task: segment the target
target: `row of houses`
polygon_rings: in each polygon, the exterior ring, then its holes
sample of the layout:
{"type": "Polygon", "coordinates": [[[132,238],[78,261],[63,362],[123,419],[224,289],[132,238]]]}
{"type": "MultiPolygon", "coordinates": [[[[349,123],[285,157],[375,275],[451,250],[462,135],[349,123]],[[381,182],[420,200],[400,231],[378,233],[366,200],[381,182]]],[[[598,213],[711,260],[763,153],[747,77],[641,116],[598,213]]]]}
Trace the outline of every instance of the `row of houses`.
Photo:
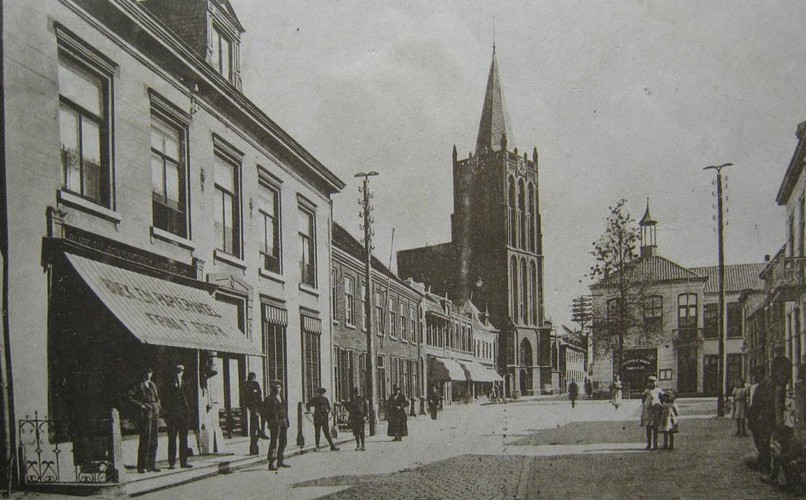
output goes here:
{"type": "Polygon", "coordinates": [[[333,220],[333,197],[347,185],[242,93],[240,45],[244,30],[228,0],[34,0],[2,3],[2,174],[0,178],[3,329],[0,380],[2,471],[6,472],[16,450],[39,449],[39,459],[16,458],[25,481],[111,481],[136,459],[135,412],[122,397],[149,366],[159,387],[181,363],[196,402],[194,453],[224,453],[246,430],[239,386],[251,372],[265,389],[271,380],[280,379],[292,411],[292,436],[313,433],[302,424],[301,405],[323,386],[335,401],[348,399],[351,387],[366,389],[366,318],[371,318],[376,338],[377,397],[383,400],[395,384],[416,400],[435,384],[447,402],[483,393],[497,382],[498,330],[470,300],[451,300],[412,280],[404,281],[374,259],[370,278],[365,275],[363,245],[333,220]],[[55,475],[47,463],[55,449],[62,462],[55,475]],[[54,433],[28,432],[45,424],[54,433]],[[363,295],[368,278],[372,296],[363,295]]]}

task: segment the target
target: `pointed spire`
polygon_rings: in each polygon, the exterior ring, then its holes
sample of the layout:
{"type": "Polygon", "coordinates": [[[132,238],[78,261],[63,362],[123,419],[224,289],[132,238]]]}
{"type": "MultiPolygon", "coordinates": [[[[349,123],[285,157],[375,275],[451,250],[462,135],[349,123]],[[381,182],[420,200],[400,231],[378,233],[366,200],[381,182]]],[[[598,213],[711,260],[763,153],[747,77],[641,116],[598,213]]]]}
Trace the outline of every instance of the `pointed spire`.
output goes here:
{"type": "Polygon", "coordinates": [[[645,213],[639,223],[642,226],[649,225],[653,225],[657,223],[652,217],[650,213],[649,204],[649,198],[647,197],[645,213]]]}
{"type": "Polygon", "coordinates": [[[492,60],[488,77],[483,107],[480,121],[475,152],[477,155],[485,151],[499,151],[506,148],[506,141],[512,137],[507,128],[505,106],[499,77],[495,46],[493,42],[492,60]]]}
{"type": "Polygon", "coordinates": [[[640,254],[641,257],[648,257],[656,255],[657,250],[656,235],[656,226],[657,222],[651,216],[649,208],[649,198],[647,198],[647,203],[645,213],[639,223],[640,229],[640,237],[641,241],[640,254]]]}

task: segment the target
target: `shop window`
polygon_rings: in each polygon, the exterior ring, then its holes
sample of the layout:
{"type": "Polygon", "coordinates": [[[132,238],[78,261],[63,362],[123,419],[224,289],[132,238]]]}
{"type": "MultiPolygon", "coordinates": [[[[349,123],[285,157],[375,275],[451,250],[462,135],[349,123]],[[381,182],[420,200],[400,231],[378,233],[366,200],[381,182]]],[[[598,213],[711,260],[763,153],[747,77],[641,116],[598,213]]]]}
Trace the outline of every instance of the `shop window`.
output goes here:
{"type": "Polygon", "coordinates": [[[300,205],[298,207],[298,231],[300,242],[300,263],[301,283],[316,288],[316,260],[315,237],[315,216],[310,208],[300,205]]]}
{"type": "Polygon", "coordinates": [[[151,133],[152,208],[153,226],[183,238],[187,237],[186,170],[186,126],[169,120],[166,116],[162,115],[155,110],[152,114],[151,133]]]}
{"type": "Polygon", "coordinates": [[[60,47],[58,72],[59,100],[60,153],[63,172],[63,184],[65,189],[104,207],[111,208],[111,167],[110,163],[111,135],[110,101],[111,97],[111,76],[93,65],[90,61],[80,60],[74,53],[60,47]]]}
{"type": "Polygon", "coordinates": [[[214,157],[215,191],[215,214],[214,221],[216,237],[216,249],[235,257],[241,257],[241,233],[240,228],[241,222],[239,164],[217,151],[214,157]]]}
{"type": "Polygon", "coordinates": [[[280,191],[278,187],[262,176],[260,180],[258,216],[262,232],[261,251],[262,265],[265,270],[277,273],[282,273],[281,262],[280,199],[280,191]]]}
{"type": "Polygon", "coordinates": [[[308,401],[312,396],[316,394],[316,390],[321,386],[321,365],[320,336],[318,333],[307,330],[303,330],[303,337],[304,359],[304,389],[303,400],[308,401]]]}

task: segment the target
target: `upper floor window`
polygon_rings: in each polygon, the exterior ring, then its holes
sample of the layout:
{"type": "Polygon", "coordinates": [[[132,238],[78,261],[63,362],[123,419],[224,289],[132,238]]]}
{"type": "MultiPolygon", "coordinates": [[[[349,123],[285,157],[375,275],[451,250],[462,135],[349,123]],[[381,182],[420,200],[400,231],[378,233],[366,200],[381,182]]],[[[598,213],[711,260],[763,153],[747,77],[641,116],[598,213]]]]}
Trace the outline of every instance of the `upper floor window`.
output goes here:
{"type": "Polygon", "coordinates": [[[383,309],[385,298],[383,292],[379,291],[376,292],[375,309],[375,324],[377,328],[377,334],[381,336],[384,332],[384,316],[383,309]]]}
{"type": "Polygon", "coordinates": [[[662,304],[663,306],[662,296],[650,296],[643,299],[643,320],[645,332],[658,332],[662,327],[663,321],[663,317],[662,304]]]}
{"type": "Polygon", "coordinates": [[[704,318],[703,337],[708,338],[717,338],[718,334],[719,310],[719,304],[704,304],[704,318]]]}
{"type": "Polygon", "coordinates": [[[337,316],[337,271],[334,267],[331,271],[331,313],[333,317],[334,322],[338,319],[337,316]]]}
{"type": "Polygon", "coordinates": [[[736,302],[731,302],[727,304],[727,320],[726,324],[727,328],[727,334],[728,338],[738,338],[743,336],[742,328],[742,309],[740,303],[736,302]]]}
{"type": "Polygon", "coordinates": [[[400,336],[402,340],[408,340],[407,324],[406,311],[406,305],[402,301],[399,305],[400,336]]]}
{"type": "Polygon", "coordinates": [[[396,319],[395,317],[397,310],[395,299],[389,297],[387,310],[388,316],[388,324],[389,332],[391,337],[396,337],[396,319]]]}
{"type": "Polygon", "coordinates": [[[312,287],[316,287],[316,260],[315,237],[315,217],[313,212],[306,207],[300,205],[298,208],[298,232],[300,240],[300,264],[301,282],[312,287]]]}
{"type": "Polygon", "coordinates": [[[355,281],[353,277],[349,276],[344,276],[345,300],[345,322],[350,325],[356,324],[355,317],[355,281]]]}
{"type": "Polygon", "coordinates": [[[217,71],[228,81],[232,81],[233,69],[233,44],[230,38],[217,27],[213,27],[212,32],[212,41],[211,45],[212,55],[212,62],[217,71]]]}
{"type": "Polygon", "coordinates": [[[410,334],[412,341],[417,342],[421,342],[421,339],[419,339],[417,333],[417,329],[416,310],[414,306],[410,306],[409,310],[410,322],[410,334]]]}
{"type": "Polygon", "coordinates": [[[696,294],[689,293],[685,294],[680,294],[678,297],[678,329],[688,329],[697,328],[698,324],[698,299],[696,294]]]}
{"type": "Polygon", "coordinates": [[[151,135],[152,208],[153,226],[181,237],[187,237],[186,184],[186,154],[185,145],[186,129],[155,113],[152,114],[151,135]]]}
{"type": "Polygon", "coordinates": [[[241,236],[240,226],[241,222],[240,205],[240,193],[239,166],[229,159],[216,152],[214,156],[215,191],[215,216],[216,248],[223,252],[239,258],[241,254],[241,236]]]}
{"type": "Polygon", "coordinates": [[[260,250],[264,269],[277,273],[281,272],[280,208],[280,191],[278,187],[261,178],[259,185],[259,204],[258,208],[259,220],[262,230],[261,246],[260,250]]]}
{"type": "Polygon", "coordinates": [[[110,127],[109,109],[111,78],[93,69],[64,53],[60,53],[59,58],[58,76],[60,105],[59,110],[59,120],[64,188],[107,208],[111,206],[110,127]]]}
{"type": "Polygon", "coordinates": [[[798,210],[799,212],[799,217],[798,221],[799,227],[799,231],[797,243],[798,248],[797,257],[804,257],[804,240],[806,237],[806,197],[801,197],[799,200],[798,210]]]}

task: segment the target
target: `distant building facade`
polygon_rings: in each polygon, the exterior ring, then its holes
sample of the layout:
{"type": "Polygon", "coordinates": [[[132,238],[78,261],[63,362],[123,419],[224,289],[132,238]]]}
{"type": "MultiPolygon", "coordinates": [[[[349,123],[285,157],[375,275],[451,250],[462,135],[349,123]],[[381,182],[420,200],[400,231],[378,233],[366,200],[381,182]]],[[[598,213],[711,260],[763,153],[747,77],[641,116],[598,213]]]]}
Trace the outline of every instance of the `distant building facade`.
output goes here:
{"type": "Polygon", "coordinates": [[[536,148],[530,156],[508,149],[508,129],[494,48],[475,150],[466,159],[459,159],[455,145],[453,151],[453,187],[452,242],[398,252],[398,269],[401,276],[426,283],[434,291],[460,302],[471,297],[475,304],[488,309],[491,321],[499,330],[498,367],[505,379],[506,391],[512,395],[538,393],[543,385],[551,386],[550,335],[544,324],[542,227],[539,208],[538,157],[536,148]]]}

